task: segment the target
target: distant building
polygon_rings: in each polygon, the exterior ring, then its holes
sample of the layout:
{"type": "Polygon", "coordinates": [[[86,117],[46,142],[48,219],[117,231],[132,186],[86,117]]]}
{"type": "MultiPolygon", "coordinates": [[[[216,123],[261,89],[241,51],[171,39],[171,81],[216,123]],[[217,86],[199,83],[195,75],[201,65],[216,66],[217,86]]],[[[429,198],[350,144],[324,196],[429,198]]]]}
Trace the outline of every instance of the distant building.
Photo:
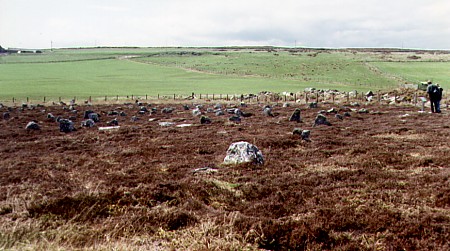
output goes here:
{"type": "Polygon", "coordinates": [[[42,51],[40,50],[29,49],[13,48],[8,48],[6,51],[6,53],[11,53],[11,54],[15,53],[19,54],[24,53],[28,53],[32,54],[37,53],[42,53],[42,51]]]}
{"type": "Polygon", "coordinates": [[[0,53],[6,53],[7,52],[1,45],[0,48],[0,53]]]}

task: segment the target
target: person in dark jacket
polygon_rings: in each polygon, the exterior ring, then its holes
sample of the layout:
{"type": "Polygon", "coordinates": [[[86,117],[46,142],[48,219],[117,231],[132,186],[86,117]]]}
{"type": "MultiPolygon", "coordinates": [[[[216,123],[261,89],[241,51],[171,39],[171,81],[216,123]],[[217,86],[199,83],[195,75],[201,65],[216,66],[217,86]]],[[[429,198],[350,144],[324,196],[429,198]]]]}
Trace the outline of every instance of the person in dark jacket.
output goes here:
{"type": "Polygon", "coordinates": [[[427,93],[429,96],[431,107],[431,112],[434,113],[439,113],[441,112],[440,107],[440,102],[442,98],[442,91],[443,89],[438,86],[430,81],[428,82],[427,93]]]}

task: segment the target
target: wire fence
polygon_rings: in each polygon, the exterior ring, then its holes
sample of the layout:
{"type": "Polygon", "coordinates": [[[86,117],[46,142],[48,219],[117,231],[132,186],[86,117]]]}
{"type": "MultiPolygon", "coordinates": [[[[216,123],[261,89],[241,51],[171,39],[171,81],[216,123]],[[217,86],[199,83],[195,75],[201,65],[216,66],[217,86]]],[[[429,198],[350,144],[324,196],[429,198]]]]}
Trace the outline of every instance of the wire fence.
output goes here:
{"type": "MultiPolygon", "coordinates": [[[[41,97],[11,97],[9,100],[4,98],[0,101],[1,103],[15,106],[25,104],[59,105],[69,103],[99,104],[112,103],[128,103],[144,101],[149,102],[233,102],[259,103],[280,102],[294,102],[299,103],[322,102],[341,103],[362,102],[395,103],[409,103],[417,105],[424,102],[422,98],[429,99],[424,91],[407,89],[405,90],[382,91],[374,92],[361,92],[353,91],[349,92],[327,91],[308,91],[287,93],[289,92],[280,93],[262,92],[258,94],[224,94],[192,93],[188,95],[175,94],[139,95],[111,95],[97,96],[49,97],[45,96],[41,97]]],[[[448,100],[444,92],[442,104],[447,104],[448,100]]]]}

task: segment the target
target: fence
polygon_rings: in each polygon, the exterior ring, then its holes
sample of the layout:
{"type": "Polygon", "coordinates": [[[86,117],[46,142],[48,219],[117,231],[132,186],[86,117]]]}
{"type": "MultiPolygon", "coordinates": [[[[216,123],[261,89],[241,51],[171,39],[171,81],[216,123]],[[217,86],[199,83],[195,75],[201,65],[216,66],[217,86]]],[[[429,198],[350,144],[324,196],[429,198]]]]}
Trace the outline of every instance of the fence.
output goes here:
{"type": "Polygon", "coordinates": [[[126,103],[140,101],[165,102],[181,102],[185,101],[198,102],[224,101],[231,102],[262,103],[275,102],[298,102],[296,103],[322,102],[343,103],[360,102],[397,103],[411,103],[416,105],[421,102],[418,97],[427,97],[425,92],[418,90],[411,90],[407,91],[396,91],[384,92],[380,91],[370,94],[354,91],[350,92],[320,91],[313,92],[281,93],[240,94],[193,94],[188,95],[172,94],[157,94],[156,96],[144,95],[130,95],[126,96],[116,95],[112,96],[104,95],[106,96],[72,97],[31,97],[19,98],[13,97],[8,100],[3,99],[2,103],[15,105],[30,104],[58,104],[74,102],[76,103],[95,104],[124,102],[126,103]]]}

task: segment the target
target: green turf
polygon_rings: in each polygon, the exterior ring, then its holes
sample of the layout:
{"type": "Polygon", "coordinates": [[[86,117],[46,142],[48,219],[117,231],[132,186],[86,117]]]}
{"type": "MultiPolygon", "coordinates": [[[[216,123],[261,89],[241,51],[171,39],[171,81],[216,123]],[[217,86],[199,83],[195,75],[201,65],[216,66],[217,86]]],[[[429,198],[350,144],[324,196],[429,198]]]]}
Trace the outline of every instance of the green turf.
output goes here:
{"type": "Polygon", "coordinates": [[[144,95],[154,96],[159,95],[188,95],[193,92],[207,94],[228,94],[257,93],[261,91],[283,92],[281,91],[297,92],[309,87],[320,89],[335,89],[343,91],[356,90],[364,91],[394,88],[405,82],[415,83],[429,79],[433,79],[447,87],[446,79],[450,76],[447,70],[450,63],[438,62],[428,62],[433,56],[422,57],[428,61],[401,62],[382,62],[395,59],[408,60],[408,54],[389,54],[389,58],[382,54],[319,50],[294,51],[284,50],[275,51],[262,48],[241,49],[195,48],[97,48],[93,49],[69,49],[47,50],[40,54],[20,54],[0,56],[0,99],[16,98],[67,97],[88,97],[144,95]]]}

